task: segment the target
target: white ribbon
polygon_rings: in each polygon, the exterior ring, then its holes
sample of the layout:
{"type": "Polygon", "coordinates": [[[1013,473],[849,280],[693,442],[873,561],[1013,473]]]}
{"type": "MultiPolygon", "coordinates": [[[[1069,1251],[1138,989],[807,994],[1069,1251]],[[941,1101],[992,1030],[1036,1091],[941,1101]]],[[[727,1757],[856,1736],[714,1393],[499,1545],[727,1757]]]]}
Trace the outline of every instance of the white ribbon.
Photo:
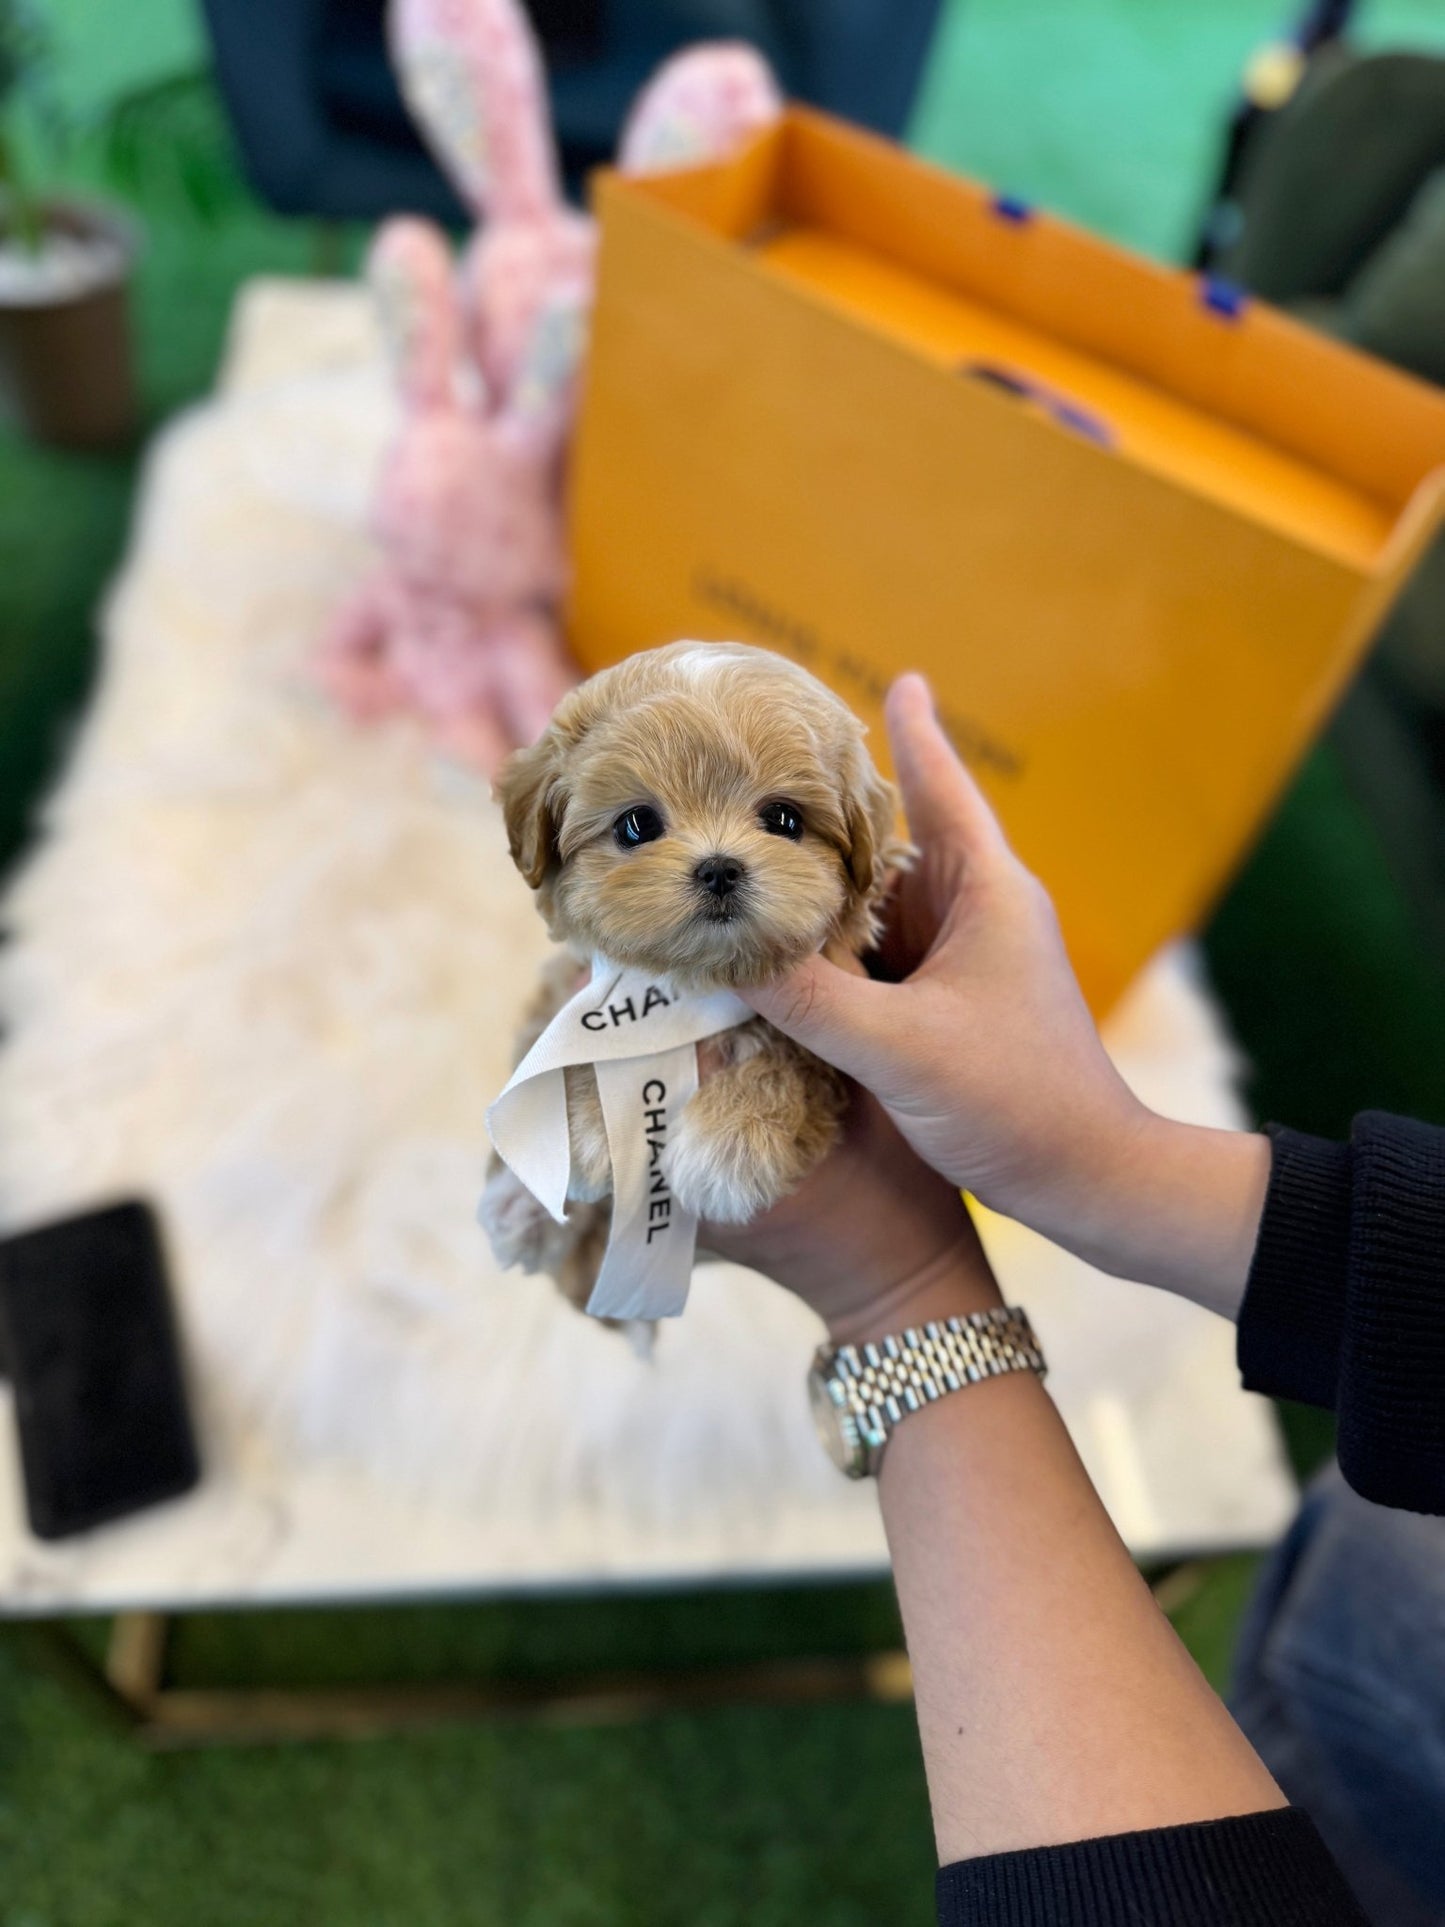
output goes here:
{"type": "Polygon", "coordinates": [[[696,1242],[697,1219],[673,1195],[662,1170],[661,1156],[685,1104],[698,1088],[697,1042],[747,1021],[754,1013],[731,992],[681,993],[666,981],[598,959],[591,979],[550,1023],[487,1112],[487,1128],[497,1154],[556,1221],[563,1223],[571,1175],[571,1151],[563,1073],[567,1066],[591,1065],[595,1071],[612,1169],[612,1221],[604,1260],[586,1309],[590,1314],[628,1320],[647,1320],[678,1315],[686,1302],[696,1242]]]}

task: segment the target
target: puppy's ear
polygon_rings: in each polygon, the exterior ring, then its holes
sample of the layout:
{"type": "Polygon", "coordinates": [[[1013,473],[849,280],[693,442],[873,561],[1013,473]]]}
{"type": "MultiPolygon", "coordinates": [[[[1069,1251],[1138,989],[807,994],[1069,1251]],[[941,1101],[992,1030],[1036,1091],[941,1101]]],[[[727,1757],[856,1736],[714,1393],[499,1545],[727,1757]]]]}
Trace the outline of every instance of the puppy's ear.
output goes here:
{"type": "Polygon", "coordinates": [[[512,859],[530,887],[538,890],[558,860],[558,837],[565,792],[560,738],[555,724],[549,727],[536,744],[513,753],[503,766],[496,782],[496,795],[502,809],[512,859]]]}
{"type": "Polygon", "coordinates": [[[849,843],[846,860],[849,878],[860,901],[869,907],[881,894],[888,868],[901,854],[904,847],[895,833],[898,802],[895,787],[879,776],[861,741],[843,766],[850,774],[845,801],[845,818],[849,843]]]}

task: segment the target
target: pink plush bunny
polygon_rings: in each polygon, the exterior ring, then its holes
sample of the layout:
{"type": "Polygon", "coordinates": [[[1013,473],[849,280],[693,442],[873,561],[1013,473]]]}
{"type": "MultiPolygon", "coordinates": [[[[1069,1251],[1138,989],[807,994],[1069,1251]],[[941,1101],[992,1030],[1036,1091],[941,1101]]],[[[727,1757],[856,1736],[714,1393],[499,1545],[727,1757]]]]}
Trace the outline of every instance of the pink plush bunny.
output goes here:
{"type": "MultiPolygon", "coordinates": [[[[456,266],[442,231],[410,217],[385,224],[373,246],[368,271],[399,378],[404,417],[383,464],[371,519],[383,560],[334,618],[320,654],[323,679],[344,707],[360,719],[405,709],[424,717],[450,749],[491,772],[512,747],[535,740],[573,676],[557,623],[566,576],[562,513],[564,466],[594,285],[595,225],[564,203],[538,46],[518,0],[393,0],[389,26],[403,91],[440,163],[482,222],[456,266]]],[[[750,47],[729,43],[692,49],[667,62],[642,93],[625,132],[619,163],[633,172],[695,164],[724,153],[775,118],[782,104],[767,64],[750,47]]]]}

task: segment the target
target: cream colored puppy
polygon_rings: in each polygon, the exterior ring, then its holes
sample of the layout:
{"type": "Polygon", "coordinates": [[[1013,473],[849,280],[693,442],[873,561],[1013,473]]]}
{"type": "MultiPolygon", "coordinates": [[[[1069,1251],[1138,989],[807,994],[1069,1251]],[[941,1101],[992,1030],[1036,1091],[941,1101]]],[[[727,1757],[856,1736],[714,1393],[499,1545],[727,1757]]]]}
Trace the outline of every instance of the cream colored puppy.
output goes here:
{"type": "MultiPolygon", "coordinates": [[[[579,985],[581,968],[595,956],[656,974],[687,990],[734,987],[764,980],[819,949],[856,956],[874,941],[887,872],[907,851],[894,837],[896,797],[866,753],[863,727],[842,702],[802,668],[768,651],[740,644],[682,643],[630,657],[564,697],[540,742],[510,758],[497,782],[512,855],[564,952],[548,970],[518,1049],[518,1062],[579,985]]],[[[667,1180],[682,1206],[715,1223],[745,1223],[791,1191],[836,1142],[846,1097],[839,1074],[757,1017],[703,1045],[701,1086],[683,1111],[663,1161],[667,1180]]],[[[573,1303],[586,1303],[606,1242],[611,1173],[595,1076],[584,1066],[565,1073],[573,1168],[567,1224],[558,1226],[498,1160],[489,1173],[481,1214],[500,1263],[551,1273],[573,1303]]]]}

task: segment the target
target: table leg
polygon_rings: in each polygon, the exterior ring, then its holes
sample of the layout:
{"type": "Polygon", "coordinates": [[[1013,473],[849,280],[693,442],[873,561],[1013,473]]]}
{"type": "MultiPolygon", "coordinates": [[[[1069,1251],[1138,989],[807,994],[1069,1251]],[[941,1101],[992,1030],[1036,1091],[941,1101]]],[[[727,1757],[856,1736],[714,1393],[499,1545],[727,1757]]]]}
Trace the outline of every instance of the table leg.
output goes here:
{"type": "MultiPolygon", "coordinates": [[[[98,1667],[61,1628],[48,1628],[53,1658],[64,1655],[64,1669],[113,1717],[122,1718],[141,1745],[158,1750],[367,1738],[454,1723],[508,1719],[555,1725],[625,1724],[670,1712],[747,1704],[814,1704],[846,1699],[901,1705],[913,1696],[907,1653],[897,1650],[832,1658],[797,1658],[721,1667],[319,1688],[184,1688],[167,1685],[164,1676],[170,1621],[165,1613],[137,1612],[117,1616],[103,1667],[98,1667]]],[[[1164,1610],[1175,1611],[1195,1594],[1209,1567],[1199,1560],[1166,1569],[1154,1577],[1153,1590],[1164,1610]]]]}
{"type": "Polygon", "coordinates": [[[375,1685],[335,1688],[182,1688],[165,1684],[163,1667],[170,1620],[163,1614],[139,1613],[118,1616],[104,1663],[98,1666],[62,1626],[41,1627],[53,1669],[61,1671],[111,1718],[124,1722],[140,1746],[157,1751],[372,1737],[457,1723],[504,1719],[559,1725],[625,1724],[669,1712],[746,1704],[812,1704],[857,1698],[882,1704],[907,1703],[913,1688],[906,1653],[891,1651],[834,1658],[799,1658],[722,1667],[375,1685]]]}
{"type": "Polygon", "coordinates": [[[150,1714],[162,1690],[169,1629],[168,1615],[142,1611],[119,1614],[114,1621],[104,1667],[105,1677],[114,1692],[142,1718],[150,1714]]]}

